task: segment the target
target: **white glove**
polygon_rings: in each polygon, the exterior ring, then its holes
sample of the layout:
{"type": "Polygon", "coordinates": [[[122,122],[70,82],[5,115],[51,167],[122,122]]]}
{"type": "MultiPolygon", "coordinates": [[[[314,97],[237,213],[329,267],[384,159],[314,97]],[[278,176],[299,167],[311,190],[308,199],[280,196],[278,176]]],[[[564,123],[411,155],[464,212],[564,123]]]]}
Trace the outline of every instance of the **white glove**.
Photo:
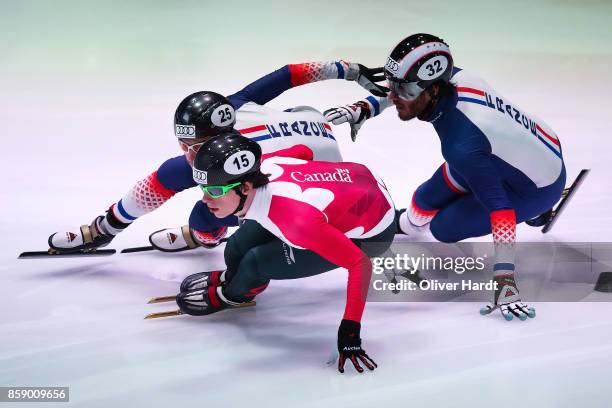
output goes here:
{"type": "Polygon", "coordinates": [[[522,321],[536,316],[535,308],[529,306],[521,301],[518,289],[515,281],[513,271],[506,271],[509,273],[493,277],[497,284],[497,288],[494,295],[494,302],[487,305],[480,309],[480,315],[487,315],[491,313],[496,309],[499,308],[503,317],[510,322],[514,317],[518,317],[522,321]]]}
{"type": "Polygon", "coordinates": [[[381,97],[385,97],[389,92],[389,88],[377,84],[377,82],[387,81],[383,73],[384,71],[383,67],[373,68],[369,68],[361,64],[355,63],[348,63],[349,67],[346,73],[345,78],[346,80],[355,81],[366,90],[376,96],[381,97]]]}
{"type": "Polygon", "coordinates": [[[328,109],[324,113],[325,119],[335,125],[339,125],[343,123],[349,123],[351,127],[351,138],[353,142],[356,141],[356,137],[359,130],[363,123],[372,116],[372,107],[366,100],[361,100],[352,104],[328,109]]]}

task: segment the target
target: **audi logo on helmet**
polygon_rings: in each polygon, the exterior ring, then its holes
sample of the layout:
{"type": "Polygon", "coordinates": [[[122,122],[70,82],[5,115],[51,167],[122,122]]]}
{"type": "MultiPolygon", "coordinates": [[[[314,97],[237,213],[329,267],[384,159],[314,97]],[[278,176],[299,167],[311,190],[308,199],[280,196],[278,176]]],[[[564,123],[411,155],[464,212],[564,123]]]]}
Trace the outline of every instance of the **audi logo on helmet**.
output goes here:
{"type": "Polygon", "coordinates": [[[176,124],[175,127],[175,133],[176,137],[181,138],[195,138],[196,131],[195,126],[191,125],[180,125],[176,124]]]}
{"type": "Polygon", "coordinates": [[[394,60],[390,57],[389,57],[386,62],[385,67],[387,70],[393,74],[395,74],[398,72],[399,68],[399,64],[394,60]]]}
{"type": "Polygon", "coordinates": [[[196,183],[201,184],[207,184],[207,171],[201,171],[194,168],[193,169],[193,178],[196,183]]]}

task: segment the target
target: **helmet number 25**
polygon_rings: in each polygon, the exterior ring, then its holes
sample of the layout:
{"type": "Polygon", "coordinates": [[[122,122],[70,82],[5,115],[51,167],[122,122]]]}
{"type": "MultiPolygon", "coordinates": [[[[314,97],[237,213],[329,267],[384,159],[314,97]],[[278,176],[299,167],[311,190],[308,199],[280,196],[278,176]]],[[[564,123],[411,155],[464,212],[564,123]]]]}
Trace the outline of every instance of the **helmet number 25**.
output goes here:
{"type": "Polygon", "coordinates": [[[232,119],[232,113],[230,109],[230,107],[227,107],[223,110],[219,110],[218,113],[220,117],[220,121],[221,123],[225,123],[227,121],[231,121],[232,119]]]}
{"type": "Polygon", "coordinates": [[[235,120],[235,115],[233,107],[227,104],[223,104],[215,108],[211,115],[211,119],[212,123],[216,126],[223,127],[229,126],[233,124],[235,120]]]}

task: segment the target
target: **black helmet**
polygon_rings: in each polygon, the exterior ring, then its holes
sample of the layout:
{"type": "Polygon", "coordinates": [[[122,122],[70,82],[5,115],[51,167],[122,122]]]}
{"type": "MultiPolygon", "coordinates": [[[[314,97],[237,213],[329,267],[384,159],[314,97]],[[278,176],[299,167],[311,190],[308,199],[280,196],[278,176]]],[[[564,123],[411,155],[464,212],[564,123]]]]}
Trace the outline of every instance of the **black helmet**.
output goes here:
{"type": "Polygon", "coordinates": [[[193,178],[196,183],[206,186],[222,186],[231,184],[241,180],[247,175],[258,172],[261,162],[262,150],[258,143],[243,136],[237,131],[233,129],[215,136],[203,143],[196,155],[193,165],[193,178]]]}
{"type": "Polygon", "coordinates": [[[181,101],[176,110],[174,120],[175,134],[178,139],[191,139],[212,136],[224,131],[232,129],[235,123],[235,114],[234,109],[228,99],[218,93],[207,91],[202,91],[191,94],[181,101]]]}
{"type": "Polygon", "coordinates": [[[385,75],[392,90],[402,98],[410,100],[415,98],[424,90],[435,83],[441,82],[448,83],[452,74],[453,66],[453,59],[448,45],[440,38],[429,34],[419,33],[407,37],[394,47],[389,56],[384,68],[385,75]]]}

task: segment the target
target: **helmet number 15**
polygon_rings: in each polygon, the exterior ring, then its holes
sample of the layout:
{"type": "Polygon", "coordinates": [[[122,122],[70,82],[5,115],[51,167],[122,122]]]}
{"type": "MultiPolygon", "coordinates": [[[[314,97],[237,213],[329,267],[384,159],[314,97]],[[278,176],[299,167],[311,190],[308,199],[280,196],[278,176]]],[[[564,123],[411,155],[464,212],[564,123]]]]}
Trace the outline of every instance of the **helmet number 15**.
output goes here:
{"type": "Polygon", "coordinates": [[[250,151],[241,150],[230,155],[226,160],[224,164],[224,169],[226,173],[233,175],[239,175],[248,172],[256,165],[257,161],[255,155],[250,151]]]}
{"type": "Polygon", "coordinates": [[[242,168],[249,168],[250,166],[250,162],[246,154],[243,154],[238,157],[236,157],[233,161],[233,163],[238,171],[242,170],[242,168]]]}

